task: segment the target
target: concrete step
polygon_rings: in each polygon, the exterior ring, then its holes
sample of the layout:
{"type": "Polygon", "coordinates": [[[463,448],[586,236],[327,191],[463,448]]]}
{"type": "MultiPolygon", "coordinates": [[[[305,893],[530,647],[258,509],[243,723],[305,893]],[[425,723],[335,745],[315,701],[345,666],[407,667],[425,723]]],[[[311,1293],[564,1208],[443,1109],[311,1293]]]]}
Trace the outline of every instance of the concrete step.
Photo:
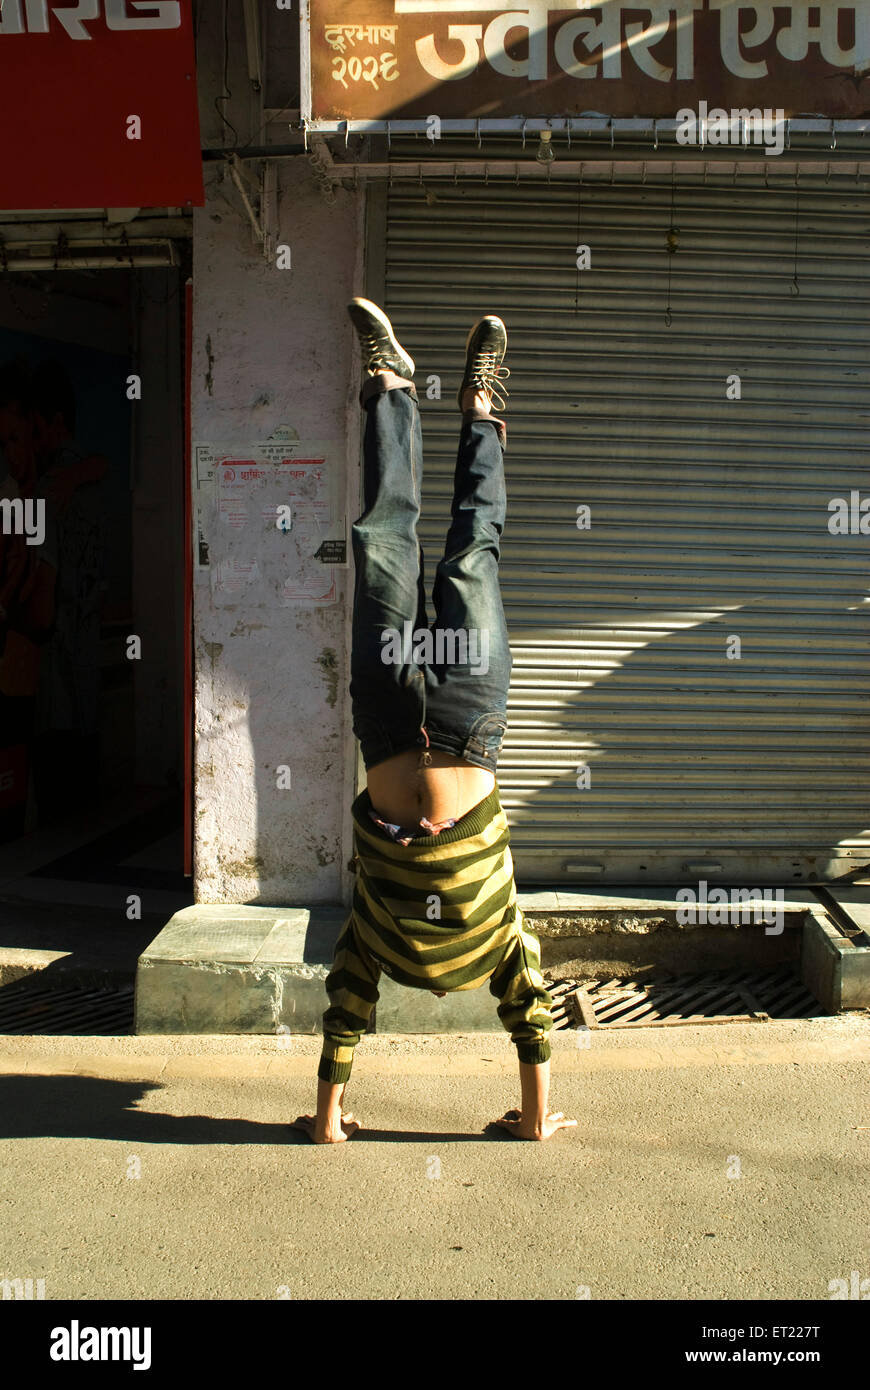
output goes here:
{"type": "MultiPolygon", "coordinates": [[[[332,904],[308,909],[199,904],[177,912],[139,958],[136,982],[136,1033],[319,1033],[326,1001],[324,983],[348,908],[332,904]]],[[[529,928],[540,938],[544,977],[614,978],[640,966],[658,965],[674,972],[800,962],[804,928],[819,908],[819,899],[810,891],[787,893],[776,904],[779,915],[777,923],[685,922],[685,904],[668,889],[651,898],[648,889],[620,889],[619,895],[548,893],[519,894],[519,902],[529,928]]],[[[375,1019],[376,1031],[401,1033],[492,1032],[497,1004],[487,989],[453,993],[440,1000],[428,991],[404,989],[382,975],[375,1019]]]]}
{"type": "Polygon", "coordinates": [[[829,885],[818,890],[820,905],[805,928],[802,937],[802,975],[806,984],[832,1014],[851,1009],[870,1008],[870,883],[854,883],[847,885],[829,885]]]}
{"type": "Polygon", "coordinates": [[[139,1033],[313,1033],[319,1031],[326,1002],[324,983],[332,961],[334,946],[348,912],[338,904],[311,908],[274,908],[254,906],[195,905],[175,914],[139,959],[136,978],[135,1031],[139,1033]]]}
{"type": "Polygon", "coordinates": [[[0,987],[38,973],[46,984],[56,981],[62,987],[69,983],[84,986],[134,984],[139,957],[179,907],[177,901],[166,910],[146,911],[140,920],[127,919],[125,895],[115,890],[113,904],[70,902],[57,895],[57,881],[52,883],[56,895],[46,900],[0,894],[0,987]]]}

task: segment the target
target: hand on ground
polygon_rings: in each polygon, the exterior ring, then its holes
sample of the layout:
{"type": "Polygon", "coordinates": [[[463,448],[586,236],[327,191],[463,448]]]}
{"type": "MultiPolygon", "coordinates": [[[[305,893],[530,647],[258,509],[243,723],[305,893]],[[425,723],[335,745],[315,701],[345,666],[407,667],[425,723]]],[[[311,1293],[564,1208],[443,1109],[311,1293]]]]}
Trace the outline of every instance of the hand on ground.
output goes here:
{"type": "Polygon", "coordinates": [[[304,1130],[314,1142],[319,1144],[344,1142],[352,1136],[362,1126],[354,1120],[351,1112],[342,1115],[339,1122],[328,1125],[322,1130],[317,1128],[316,1117],[309,1115],[298,1116],[290,1127],[304,1130]]]}
{"type": "Polygon", "coordinates": [[[548,1114],[540,1128],[536,1129],[532,1122],[524,1122],[520,1109],[511,1109],[495,1123],[519,1139],[536,1140],[543,1140],[550,1137],[557,1131],[564,1128],[576,1126],[577,1120],[566,1120],[562,1112],[548,1114]]]}

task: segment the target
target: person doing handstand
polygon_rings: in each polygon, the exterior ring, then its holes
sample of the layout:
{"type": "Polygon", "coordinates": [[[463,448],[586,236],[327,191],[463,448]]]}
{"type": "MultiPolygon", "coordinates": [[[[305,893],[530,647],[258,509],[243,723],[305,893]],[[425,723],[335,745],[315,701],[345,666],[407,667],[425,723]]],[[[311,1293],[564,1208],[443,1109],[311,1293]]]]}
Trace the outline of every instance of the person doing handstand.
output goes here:
{"type": "Polygon", "coordinates": [[[517,900],[507,821],[494,776],[504,734],[511,658],[498,578],[499,553],[507,501],[503,467],[507,428],[490,407],[504,408],[506,329],[500,317],[485,315],[467,337],[465,370],[457,399],[462,416],[449,532],[433,585],[434,623],[427,628],[422,548],[416,535],[421,501],[422,437],[412,358],[401,346],[384,311],[359,297],[347,306],[361,345],[364,380],[359,399],[365,413],[362,514],[352,529],[355,578],[350,689],[354,731],[360,743],[368,784],[353,803],[355,885],[351,912],[339,936],[326,990],[316,1116],[299,1116],[294,1123],[318,1143],[343,1142],[361,1127],[341,1106],[356,1047],[371,1019],[382,971],[401,986],[445,994],[489,984],[500,1020],[517,1049],[522,1103],[495,1122],[520,1139],[541,1140],[576,1122],[548,1112],[551,1003],[540,969],[540,942],[526,928],[517,900]]]}

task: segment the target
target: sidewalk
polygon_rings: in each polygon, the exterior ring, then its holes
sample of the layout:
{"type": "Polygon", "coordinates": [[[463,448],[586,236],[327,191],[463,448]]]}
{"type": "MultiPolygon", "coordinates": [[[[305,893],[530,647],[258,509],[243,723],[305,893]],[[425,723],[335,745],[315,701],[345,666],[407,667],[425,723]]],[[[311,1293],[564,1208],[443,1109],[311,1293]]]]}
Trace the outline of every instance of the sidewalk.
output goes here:
{"type": "Polygon", "coordinates": [[[286,1123],[313,1108],[319,1037],[1,1038],[0,1047],[1,1203],[0,1278],[44,1278],[46,1299],[537,1299],[642,1299],[828,1299],[831,1280],[868,1277],[866,1177],[870,1133],[867,1079],[870,1017],[850,1014],[816,1020],[554,1035],[551,1104],[580,1123],[543,1144],[522,1143],[486,1124],[519,1102],[515,1057],[506,1033],[441,1037],[367,1036],[360,1045],[345,1105],[366,1128],[341,1147],[316,1147],[286,1123]]]}

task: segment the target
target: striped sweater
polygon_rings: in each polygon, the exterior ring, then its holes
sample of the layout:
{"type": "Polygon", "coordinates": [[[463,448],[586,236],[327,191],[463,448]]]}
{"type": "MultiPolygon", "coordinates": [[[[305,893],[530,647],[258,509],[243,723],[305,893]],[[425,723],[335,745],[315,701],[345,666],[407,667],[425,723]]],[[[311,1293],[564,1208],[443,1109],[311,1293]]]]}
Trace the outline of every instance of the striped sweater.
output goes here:
{"type": "Polygon", "coordinates": [[[511,1036],[521,1063],[540,1064],[550,1059],[551,998],[540,971],[540,944],[526,928],[517,901],[507,821],[496,789],[453,826],[402,844],[370,819],[371,799],[365,790],[352,805],[357,876],[352,910],[337,941],[333,965],[325,984],[331,1005],[324,1015],[324,1043],[317,1077],[331,1084],[345,1083],[350,1076],[355,1048],[367,1028],[378,994],[377,983],[381,970],[399,984],[412,988],[449,992],[478,988],[486,982],[498,1002],[497,1016],[511,1036]]]}
{"type": "Polygon", "coordinates": [[[393,980],[408,987],[451,991],[477,989],[495,969],[509,942],[523,924],[518,907],[507,820],[495,787],[488,797],[452,827],[432,836],[419,836],[406,845],[395,842],[368,818],[372,805],[367,789],[360,793],[352,807],[357,874],[353,903],[355,921],[362,941],[393,980]]]}

